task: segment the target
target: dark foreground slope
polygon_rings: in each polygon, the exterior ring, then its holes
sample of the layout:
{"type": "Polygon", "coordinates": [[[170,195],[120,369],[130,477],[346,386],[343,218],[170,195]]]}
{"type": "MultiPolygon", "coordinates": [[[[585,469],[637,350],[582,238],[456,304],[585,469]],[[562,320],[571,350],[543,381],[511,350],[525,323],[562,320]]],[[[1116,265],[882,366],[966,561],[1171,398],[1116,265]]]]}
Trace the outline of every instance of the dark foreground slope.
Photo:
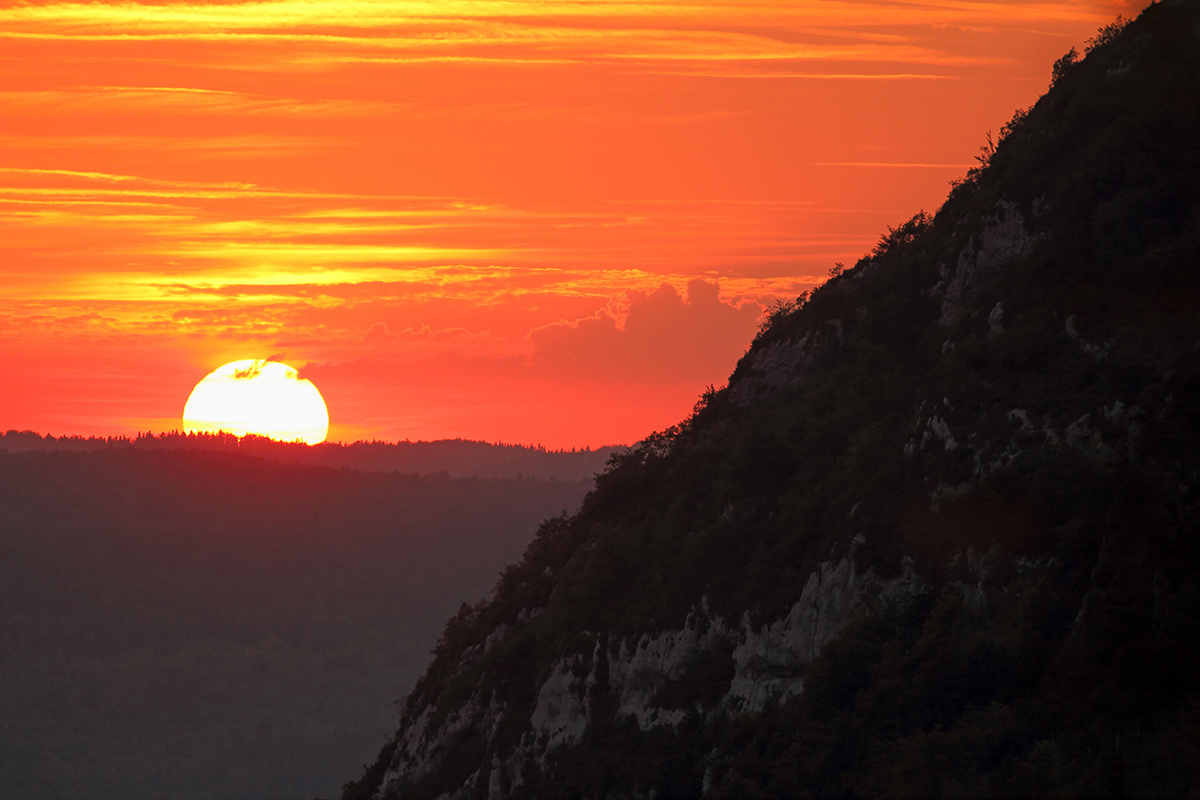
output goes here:
{"type": "Polygon", "coordinates": [[[273,463],[237,454],[126,450],[0,454],[0,796],[8,800],[67,799],[307,800],[333,791],[394,726],[394,686],[417,678],[445,618],[467,597],[481,597],[502,565],[518,556],[539,521],[577,505],[588,484],[522,480],[472,480],[333,470],[273,463]]]}
{"type": "Polygon", "coordinates": [[[704,397],[689,421],[650,440],[602,474],[578,515],[546,523],[520,563],[505,570],[490,601],[462,612],[447,627],[432,665],[403,704],[398,735],[345,798],[954,796],[1177,796],[1200,787],[1200,525],[1200,16],[1197,2],[1154,4],[1123,32],[1107,31],[1084,61],[1059,61],[1052,91],[1007,127],[988,163],[955,188],[935,218],[919,216],[886,235],[874,253],[791,307],[780,308],[722,389],[704,397]]]}

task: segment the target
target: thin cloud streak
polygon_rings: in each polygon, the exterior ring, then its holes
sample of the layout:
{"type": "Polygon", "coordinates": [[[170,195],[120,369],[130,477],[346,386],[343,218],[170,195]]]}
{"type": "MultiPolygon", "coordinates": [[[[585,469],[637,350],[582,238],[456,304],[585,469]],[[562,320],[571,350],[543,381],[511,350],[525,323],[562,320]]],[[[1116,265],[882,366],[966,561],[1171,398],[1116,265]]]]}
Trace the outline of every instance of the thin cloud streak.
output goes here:
{"type": "MultiPolygon", "coordinates": [[[[388,63],[500,63],[561,65],[624,61],[627,65],[667,63],[756,62],[798,63],[811,62],[880,62],[949,66],[995,63],[997,59],[964,52],[955,53],[916,43],[916,38],[878,32],[889,27],[910,30],[929,25],[1000,26],[1015,24],[1063,24],[1099,18],[1095,11],[1076,3],[936,3],[917,7],[901,2],[783,2],[752,5],[720,3],[639,4],[607,2],[581,4],[502,2],[393,3],[389,2],[303,2],[285,1],[210,4],[168,3],[151,7],[117,3],[56,3],[0,9],[0,37],[29,40],[123,43],[181,41],[248,46],[285,42],[299,52],[275,54],[277,59],[307,64],[388,63]],[[386,58],[370,51],[401,51],[405,54],[386,58]],[[830,37],[849,41],[829,43],[830,37]]],[[[865,74],[841,70],[839,76],[865,74]]]]}
{"type": "Polygon", "coordinates": [[[152,186],[165,186],[183,188],[241,190],[253,191],[259,189],[253,184],[234,182],[217,182],[171,181],[131,175],[63,169],[0,166],[0,173],[16,175],[46,176],[84,179],[88,180],[118,183],[142,183],[152,186]]]}
{"type": "Polygon", "coordinates": [[[60,25],[74,29],[122,25],[151,30],[213,29],[228,30],[327,27],[350,29],[391,28],[405,26],[443,27],[447,24],[498,20],[582,20],[600,23],[619,19],[674,20],[745,25],[758,23],[830,25],[964,24],[968,21],[997,23],[1012,20],[1032,21],[1089,19],[1096,12],[1079,3],[937,2],[916,6],[906,2],[840,2],[836,0],[780,0],[776,2],[731,4],[727,2],[653,3],[605,2],[596,0],[586,3],[511,2],[500,0],[430,0],[426,2],[394,2],[387,0],[311,2],[299,0],[282,0],[278,2],[206,3],[167,3],[150,7],[123,3],[49,3],[0,10],[0,22],[60,25]]]}
{"type": "Polygon", "coordinates": [[[526,37],[466,38],[400,38],[336,37],[324,35],[256,33],[238,34],[183,31],[169,34],[34,34],[0,30],[0,38],[122,43],[184,41],[251,45],[277,43],[309,46],[309,53],[300,52],[280,58],[300,64],[347,64],[356,62],[403,64],[447,63],[581,65],[618,61],[628,65],[643,61],[652,64],[660,62],[749,62],[799,63],[825,61],[839,63],[877,62],[953,66],[999,63],[1000,59],[948,53],[908,44],[819,45],[792,44],[765,37],[723,32],[563,29],[526,37]],[[472,47],[508,47],[514,52],[486,54],[456,51],[472,47]],[[386,57],[362,51],[411,50],[411,55],[386,57]]]}
{"type": "Polygon", "coordinates": [[[12,113],[78,113],[82,112],[111,113],[126,110],[152,110],[194,114],[237,114],[294,115],[318,114],[350,116],[394,111],[404,106],[397,104],[344,100],[299,100],[229,91],[184,87],[84,86],[71,90],[0,91],[0,107],[12,113]]]}
{"type": "Polygon", "coordinates": [[[498,297],[551,292],[561,296],[607,296],[615,286],[653,288],[664,280],[682,287],[693,274],[676,271],[689,263],[713,267],[741,290],[759,297],[793,289],[795,278],[735,277],[747,266],[759,264],[786,275],[796,254],[838,252],[848,245],[869,246],[862,237],[781,235],[761,221],[760,214],[789,214],[807,204],[791,202],[712,202],[664,201],[606,210],[540,210],[461,200],[280,191],[250,183],[172,181],[96,171],[5,167],[0,173],[25,180],[52,179],[78,183],[67,187],[0,187],[0,195],[18,192],[13,209],[0,214],[12,233],[6,247],[13,253],[58,250],[88,252],[88,262],[72,269],[68,264],[48,276],[28,273],[23,294],[29,299],[180,305],[254,296],[279,302],[308,301],[315,295],[353,298],[364,284],[363,296],[451,298],[474,303],[494,303],[498,297]],[[249,198],[285,204],[286,213],[259,208],[267,216],[247,217],[235,205],[249,198]],[[542,241],[536,248],[495,246],[503,241],[532,239],[542,241]],[[638,261],[644,268],[612,269],[613,261],[638,261]],[[462,246],[470,230],[480,246],[462,246]],[[135,271],[123,265],[132,257],[142,263],[135,271]],[[723,265],[711,262],[724,249],[723,265]]]}

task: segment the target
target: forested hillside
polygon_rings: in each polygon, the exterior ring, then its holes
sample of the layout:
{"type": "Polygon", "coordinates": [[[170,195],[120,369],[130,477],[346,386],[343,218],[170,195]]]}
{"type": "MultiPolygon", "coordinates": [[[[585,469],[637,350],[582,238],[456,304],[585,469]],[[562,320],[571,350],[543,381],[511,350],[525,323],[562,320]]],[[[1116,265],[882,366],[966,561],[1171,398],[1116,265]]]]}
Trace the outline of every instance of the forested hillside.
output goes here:
{"type": "Polygon", "coordinates": [[[399,731],[343,798],[731,798],[923,796],[1194,796],[1200,775],[1200,282],[1200,4],[1179,0],[1154,4],[1127,27],[1120,20],[1054,64],[1052,88],[1033,108],[1018,112],[935,215],[919,214],[885,234],[874,251],[815,291],[777,309],[725,386],[702,397],[691,417],[614,461],[575,515],[545,523],[521,561],[506,569],[491,598],[453,617],[426,672],[402,704],[399,731]]]}
{"type": "Polygon", "coordinates": [[[87,452],[0,452],[0,793],[7,800],[61,798],[306,800],[333,793],[392,729],[396,687],[413,684],[445,620],[465,599],[483,596],[502,565],[520,555],[539,521],[575,507],[589,483],[425,477],[298,466],[215,452],[126,449],[87,452]]]}

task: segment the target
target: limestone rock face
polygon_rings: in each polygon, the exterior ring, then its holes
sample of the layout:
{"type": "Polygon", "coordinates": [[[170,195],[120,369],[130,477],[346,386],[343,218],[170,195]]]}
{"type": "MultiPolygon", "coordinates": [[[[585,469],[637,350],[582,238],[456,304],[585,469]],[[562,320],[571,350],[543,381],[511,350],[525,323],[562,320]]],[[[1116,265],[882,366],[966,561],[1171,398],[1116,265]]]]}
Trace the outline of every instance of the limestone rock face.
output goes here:
{"type": "Polygon", "coordinates": [[[481,731],[491,731],[494,727],[498,710],[492,705],[482,703],[479,697],[471,697],[463,704],[450,710],[439,724],[429,725],[437,710],[428,707],[399,739],[395,758],[396,768],[388,772],[380,791],[381,796],[387,796],[404,786],[418,783],[447,758],[467,739],[481,731]]]}
{"type": "Polygon", "coordinates": [[[539,689],[536,707],[530,721],[532,732],[537,741],[545,742],[545,748],[549,750],[578,742],[586,729],[588,718],[587,682],[574,675],[572,662],[561,661],[556,663],[550,675],[539,689]]]}
{"type": "MultiPolygon", "coordinates": [[[[957,321],[994,280],[1005,266],[1030,254],[1035,239],[1026,232],[1023,218],[1013,202],[1001,201],[994,216],[979,234],[977,242],[973,236],[960,253],[954,272],[946,282],[939,324],[949,325],[957,321]]],[[[1002,317],[1002,311],[994,318],[989,315],[989,322],[995,327],[1002,317]]],[[[1001,308],[998,303],[993,313],[1001,308]]]]}
{"type": "MultiPolygon", "coordinates": [[[[877,600],[912,594],[921,584],[909,570],[903,577],[887,581],[857,573],[852,555],[838,561],[821,563],[804,584],[799,598],[784,617],[756,627],[746,614],[734,625],[708,611],[707,598],[701,598],[680,628],[644,635],[632,645],[623,640],[605,649],[604,636],[594,635],[592,657],[566,656],[555,662],[537,689],[537,701],[518,745],[506,753],[493,753],[487,770],[477,770],[464,784],[463,796],[470,796],[470,789],[487,784],[487,800],[501,800],[524,783],[527,770],[544,768],[557,750],[577,744],[597,719],[592,697],[600,687],[615,699],[615,720],[629,720],[641,730],[676,729],[689,718],[696,720],[754,715],[803,691],[805,670],[849,620],[868,588],[877,600]],[[694,669],[714,657],[727,663],[728,682],[714,702],[685,704],[664,702],[663,691],[673,683],[686,682],[694,669]]],[[[378,797],[400,796],[440,766],[469,735],[490,743],[494,738],[497,725],[508,709],[474,694],[431,728],[432,708],[426,708],[404,731],[378,797]]]]}
{"type": "Polygon", "coordinates": [[[828,337],[816,330],[804,334],[797,339],[774,343],[749,355],[749,374],[731,386],[731,399],[737,404],[744,407],[771,394],[773,390],[797,386],[803,380],[808,368],[821,350],[828,344],[828,337]]]}
{"type": "Polygon", "coordinates": [[[742,621],[738,644],[733,653],[736,671],[725,700],[725,705],[747,714],[758,714],[770,703],[778,702],[802,691],[805,670],[819,654],[822,647],[835,636],[848,621],[851,613],[861,598],[864,583],[873,583],[871,576],[862,577],[856,574],[853,559],[848,557],[836,563],[824,562],[808,579],[799,599],[784,618],[755,630],[746,616],[742,621]]]}

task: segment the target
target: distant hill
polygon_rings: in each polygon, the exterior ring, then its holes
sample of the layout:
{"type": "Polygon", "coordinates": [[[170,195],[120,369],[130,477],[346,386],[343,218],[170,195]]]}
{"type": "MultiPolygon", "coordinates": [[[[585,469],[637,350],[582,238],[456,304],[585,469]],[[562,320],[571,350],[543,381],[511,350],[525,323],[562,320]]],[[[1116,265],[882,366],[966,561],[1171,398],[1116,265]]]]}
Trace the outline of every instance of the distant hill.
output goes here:
{"type": "Polygon", "coordinates": [[[816,290],[777,308],[724,387],[706,394],[692,416],[613,461],[575,515],[545,523],[522,560],[506,569],[493,596],[450,619],[427,671],[402,703],[398,731],[371,768],[344,789],[344,800],[558,798],[1195,797],[1200,783],[1200,108],[1200,1],[1155,2],[1135,21],[1101,29],[1083,58],[1072,50],[1053,66],[1053,87],[1030,109],[1018,113],[935,215],[920,214],[886,233],[872,253],[816,290]]]}
{"type": "Polygon", "coordinates": [[[314,445],[281,442],[252,434],[240,438],[230,434],[145,433],[132,437],[43,436],[33,431],[10,430],[0,434],[0,450],[23,452],[34,450],[79,451],[132,447],[138,449],[183,449],[242,453],[281,462],[376,471],[393,471],[411,474],[445,473],[453,477],[510,478],[521,476],[571,481],[590,480],[603,469],[611,456],[629,450],[624,447],[609,446],[596,449],[549,450],[540,447],[455,439],[410,442],[359,441],[347,444],[331,442],[314,445]]]}
{"type": "Polygon", "coordinates": [[[417,476],[278,463],[237,453],[117,446],[81,452],[0,452],[0,795],[7,800],[202,800],[305,800],[333,793],[394,727],[394,696],[418,677],[447,615],[492,588],[502,565],[520,557],[539,521],[575,508],[591,482],[417,476]]]}

